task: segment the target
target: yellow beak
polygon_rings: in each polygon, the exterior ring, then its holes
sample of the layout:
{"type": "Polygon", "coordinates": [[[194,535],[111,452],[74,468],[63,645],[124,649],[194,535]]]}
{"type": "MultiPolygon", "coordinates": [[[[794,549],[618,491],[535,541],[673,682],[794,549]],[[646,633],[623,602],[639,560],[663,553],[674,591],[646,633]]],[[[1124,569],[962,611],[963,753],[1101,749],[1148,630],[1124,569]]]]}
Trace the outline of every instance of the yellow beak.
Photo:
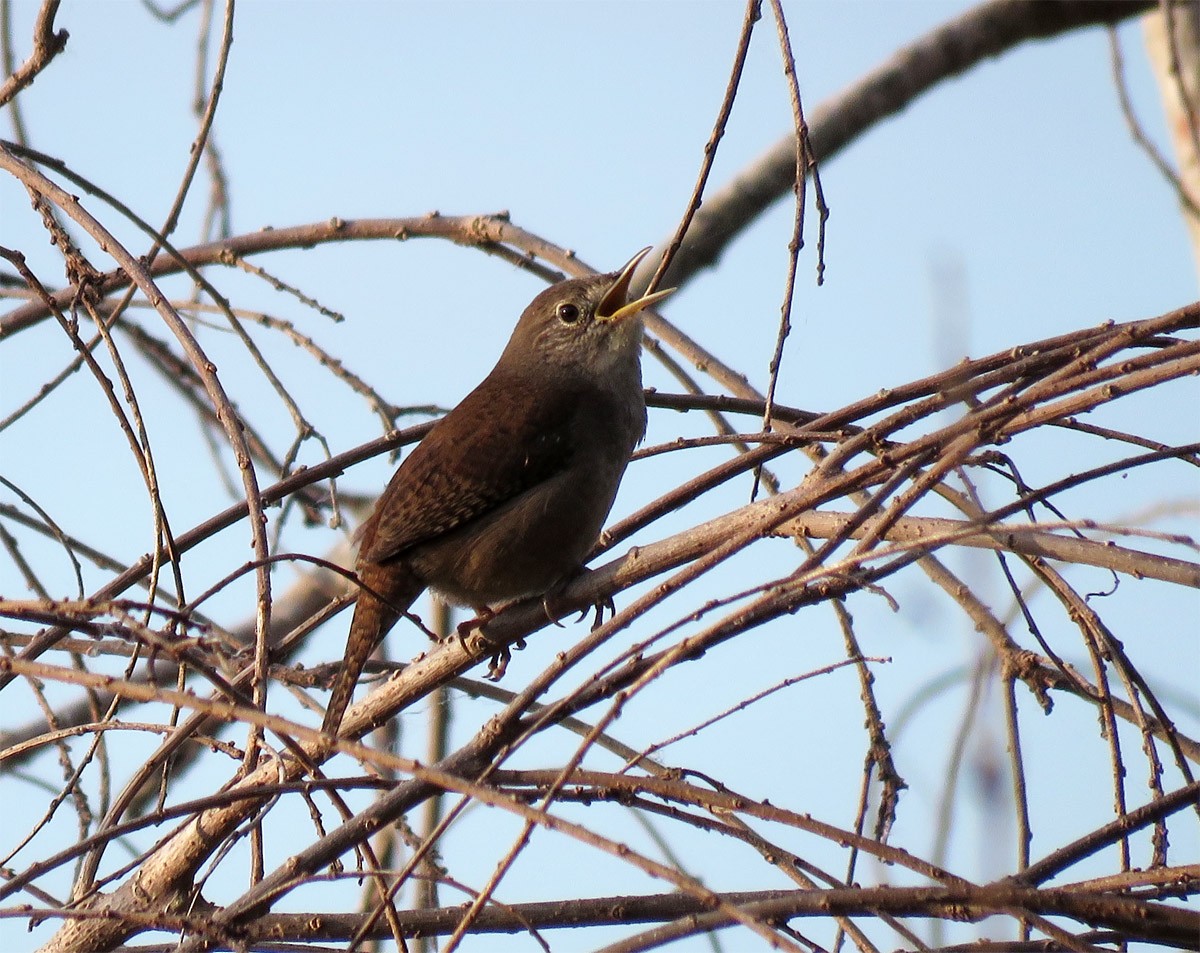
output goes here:
{"type": "Polygon", "coordinates": [[[623,267],[597,307],[596,316],[597,320],[619,322],[638,313],[668,296],[677,289],[673,288],[657,291],[632,301],[626,301],[631,280],[638,265],[652,249],[647,247],[635,254],[623,267]]]}

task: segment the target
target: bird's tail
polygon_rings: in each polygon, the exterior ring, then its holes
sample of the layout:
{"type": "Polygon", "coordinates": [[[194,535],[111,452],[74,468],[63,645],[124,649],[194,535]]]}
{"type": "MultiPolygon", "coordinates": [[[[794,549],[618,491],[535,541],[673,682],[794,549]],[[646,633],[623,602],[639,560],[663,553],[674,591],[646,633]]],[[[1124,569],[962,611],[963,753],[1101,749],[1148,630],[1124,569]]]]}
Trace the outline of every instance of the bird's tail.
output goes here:
{"type": "Polygon", "coordinates": [[[400,616],[412,603],[425,587],[402,562],[360,564],[358,571],[361,587],[348,636],[342,666],[333,685],[321,731],[329,736],[336,736],[344,714],[351,700],[357,680],[368,658],[400,616]]]}

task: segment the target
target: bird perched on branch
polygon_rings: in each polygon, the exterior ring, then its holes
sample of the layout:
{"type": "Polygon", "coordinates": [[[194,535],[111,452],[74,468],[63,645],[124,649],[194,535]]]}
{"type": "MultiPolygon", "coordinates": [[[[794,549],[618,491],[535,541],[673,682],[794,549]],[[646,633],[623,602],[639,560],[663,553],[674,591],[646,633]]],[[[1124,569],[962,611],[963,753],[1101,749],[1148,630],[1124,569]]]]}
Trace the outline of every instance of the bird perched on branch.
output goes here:
{"type": "Polygon", "coordinates": [[[452,602],[473,607],[485,622],[496,604],[549,591],[580,571],[602,528],[631,454],[646,430],[646,413],[640,373],[641,312],[671,293],[672,288],[628,300],[634,270],[650,249],[642,250],[617,272],[563,281],[541,292],[525,310],[496,365],[483,381],[432,429],[402,462],[363,527],[356,567],[360,588],[341,668],[332,689],[322,731],[335,736],[366,660],[391,627],[424,589],[430,588],[452,602]]]}

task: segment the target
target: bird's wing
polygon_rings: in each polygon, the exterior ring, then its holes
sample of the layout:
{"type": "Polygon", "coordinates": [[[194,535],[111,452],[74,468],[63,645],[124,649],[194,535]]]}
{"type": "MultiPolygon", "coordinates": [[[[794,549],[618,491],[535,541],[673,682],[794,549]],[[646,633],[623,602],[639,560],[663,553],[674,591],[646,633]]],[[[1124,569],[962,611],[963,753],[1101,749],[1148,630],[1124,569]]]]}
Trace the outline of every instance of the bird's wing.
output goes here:
{"type": "Polygon", "coordinates": [[[390,480],[363,532],[360,558],[379,564],[402,554],[406,549],[441,535],[485,515],[568,467],[575,450],[573,434],[582,402],[590,398],[582,392],[556,388],[555,401],[540,399],[525,388],[494,373],[445,417],[407,457],[390,480]]]}

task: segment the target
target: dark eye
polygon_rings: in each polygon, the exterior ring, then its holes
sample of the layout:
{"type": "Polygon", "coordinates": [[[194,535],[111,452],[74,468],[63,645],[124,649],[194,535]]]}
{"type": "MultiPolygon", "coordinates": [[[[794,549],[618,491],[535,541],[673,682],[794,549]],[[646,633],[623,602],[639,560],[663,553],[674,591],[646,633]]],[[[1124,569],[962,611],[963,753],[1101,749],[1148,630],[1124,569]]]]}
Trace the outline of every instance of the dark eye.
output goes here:
{"type": "Polygon", "coordinates": [[[577,305],[570,303],[563,303],[558,305],[556,310],[556,314],[559,320],[566,324],[572,324],[578,321],[580,317],[580,311],[577,305]]]}

